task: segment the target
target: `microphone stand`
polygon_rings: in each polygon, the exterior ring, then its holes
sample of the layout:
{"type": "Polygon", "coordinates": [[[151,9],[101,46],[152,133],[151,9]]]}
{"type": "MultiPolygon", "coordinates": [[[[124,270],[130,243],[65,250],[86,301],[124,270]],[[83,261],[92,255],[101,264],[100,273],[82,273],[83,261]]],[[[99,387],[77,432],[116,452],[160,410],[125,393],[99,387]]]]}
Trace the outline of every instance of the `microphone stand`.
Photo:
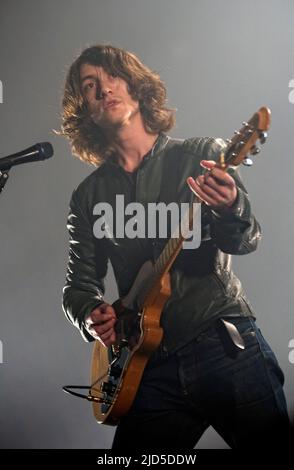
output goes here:
{"type": "Polygon", "coordinates": [[[5,171],[1,171],[0,169],[0,193],[2,192],[5,185],[9,177],[9,169],[5,171]]]}

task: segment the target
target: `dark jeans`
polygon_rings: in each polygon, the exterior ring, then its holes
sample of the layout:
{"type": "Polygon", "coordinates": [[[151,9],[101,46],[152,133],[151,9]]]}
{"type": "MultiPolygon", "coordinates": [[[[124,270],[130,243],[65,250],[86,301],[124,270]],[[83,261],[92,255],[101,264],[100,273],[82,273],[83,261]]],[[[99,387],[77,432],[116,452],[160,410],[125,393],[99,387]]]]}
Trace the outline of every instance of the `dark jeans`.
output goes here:
{"type": "Polygon", "coordinates": [[[245,343],[245,349],[240,349],[229,343],[228,339],[216,326],[219,322],[215,323],[197,338],[169,357],[159,360],[156,354],[146,368],[135,400],[129,412],[121,421],[117,428],[112,449],[130,449],[134,450],[145,449],[193,449],[204,432],[211,425],[221,435],[231,448],[253,447],[257,448],[270,445],[286,445],[286,439],[289,435],[289,422],[286,403],[283,391],[284,375],[278,364],[276,357],[258,329],[253,319],[246,317],[230,317],[226,318],[236,326],[245,343]]]}

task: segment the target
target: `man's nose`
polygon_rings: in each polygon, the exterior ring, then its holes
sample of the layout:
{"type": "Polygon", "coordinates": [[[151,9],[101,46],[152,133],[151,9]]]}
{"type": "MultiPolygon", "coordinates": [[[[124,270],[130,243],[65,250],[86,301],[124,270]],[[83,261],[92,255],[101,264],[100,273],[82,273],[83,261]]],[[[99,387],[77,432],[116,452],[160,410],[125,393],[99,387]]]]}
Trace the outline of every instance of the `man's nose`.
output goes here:
{"type": "Polygon", "coordinates": [[[96,100],[100,100],[105,98],[108,94],[112,93],[112,90],[110,86],[106,84],[101,86],[101,89],[97,88],[96,95],[96,100]]]}

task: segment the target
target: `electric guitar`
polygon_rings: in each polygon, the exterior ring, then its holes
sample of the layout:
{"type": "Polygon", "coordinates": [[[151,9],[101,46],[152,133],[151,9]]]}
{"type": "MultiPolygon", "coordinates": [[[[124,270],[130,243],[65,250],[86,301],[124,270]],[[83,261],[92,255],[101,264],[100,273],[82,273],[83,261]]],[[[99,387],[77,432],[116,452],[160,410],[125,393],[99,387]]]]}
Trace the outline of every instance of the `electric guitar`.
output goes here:
{"type": "MultiPolygon", "coordinates": [[[[112,305],[116,313],[117,321],[115,326],[116,336],[116,343],[107,348],[96,339],[92,353],[91,386],[87,400],[92,401],[94,415],[97,421],[104,424],[117,425],[119,421],[129,410],[134,400],[146,365],[151,355],[160,344],[163,334],[160,324],[161,313],[167,300],[171,296],[169,273],[170,269],[181,249],[185,238],[185,229],[181,223],[181,230],[177,232],[179,236],[171,237],[155,262],[148,260],[141,267],[130,290],[126,296],[115,301],[112,305]]],[[[259,151],[255,144],[258,140],[263,144],[267,136],[266,132],[270,126],[270,110],[262,106],[251,118],[248,122],[243,122],[243,126],[232,138],[227,140],[227,144],[219,158],[218,165],[225,170],[230,166],[237,166],[241,163],[251,166],[252,162],[248,155],[256,155],[259,151]]],[[[193,207],[201,205],[193,203],[187,215],[186,226],[188,230],[195,215],[193,207]]]]}

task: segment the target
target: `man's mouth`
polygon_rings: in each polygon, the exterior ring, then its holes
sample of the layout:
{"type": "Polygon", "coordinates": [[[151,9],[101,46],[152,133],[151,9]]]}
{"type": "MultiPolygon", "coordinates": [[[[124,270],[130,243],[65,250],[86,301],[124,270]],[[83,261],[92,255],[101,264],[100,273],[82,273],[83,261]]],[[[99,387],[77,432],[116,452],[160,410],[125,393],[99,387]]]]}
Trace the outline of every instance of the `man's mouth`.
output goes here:
{"type": "Polygon", "coordinates": [[[103,105],[104,109],[108,109],[113,107],[119,104],[120,102],[116,100],[110,100],[112,101],[107,102],[103,105]]]}

